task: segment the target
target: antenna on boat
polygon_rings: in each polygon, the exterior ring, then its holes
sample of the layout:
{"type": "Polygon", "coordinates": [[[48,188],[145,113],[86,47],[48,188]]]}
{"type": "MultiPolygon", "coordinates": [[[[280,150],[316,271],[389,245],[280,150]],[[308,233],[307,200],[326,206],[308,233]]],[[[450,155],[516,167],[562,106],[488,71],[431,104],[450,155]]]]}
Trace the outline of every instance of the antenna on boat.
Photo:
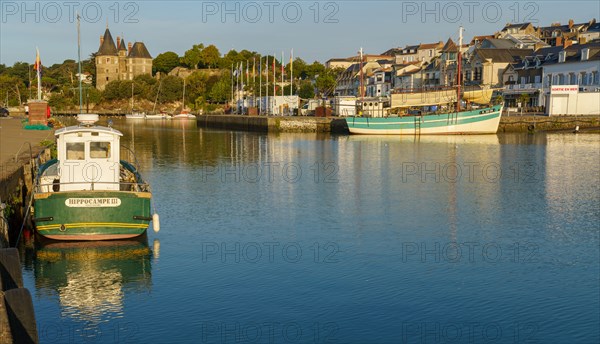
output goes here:
{"type": "Polygon", "coordinates": [[[78,74],[79,82],[79,112],[82,113],[82,105],[83,101],[82,94],[81,67],[81,63],[80,34],[80,16],[78,12],[77,13],[77,25],[78,47],[78,70],[79,76],[78,74]]]}
{"type": "Polygon", "coordinates": [[[460,112],[461,108],[461,95],[462,73],[462,55],[461,51],[463,38],[463,28],[461,25],[459,28],[459,39],[457,61],[457,95],[456,112],[460,112]]]}
{"type": "Polygon", "coordinates": [[[82,110],[83,103],[82,90],[81,60],[81,52],[80,45],[81,47],[80,34],[80,16],[77,11],[77,27],[78,49],[78,70],[79,76],[78,74],[79,102],[79,114],[77,115],[77,119],[81,125],[88,126],[92,126],[98,121],[99,117],[97,114],[84,114],[82,110]]]}

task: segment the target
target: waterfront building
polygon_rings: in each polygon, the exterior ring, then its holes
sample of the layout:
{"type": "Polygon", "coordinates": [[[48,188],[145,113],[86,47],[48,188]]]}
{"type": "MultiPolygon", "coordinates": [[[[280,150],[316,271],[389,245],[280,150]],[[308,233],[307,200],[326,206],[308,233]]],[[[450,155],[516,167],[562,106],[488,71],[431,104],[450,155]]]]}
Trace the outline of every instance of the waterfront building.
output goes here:
{"type": "Polygon", "coordinates": [[[96,68],[96,89],[103,90],[109,82],[116,80],[132,80],[135,76],[152,73],[152,58],[143,42],[126,43],[124,38],[118,36],[116,45],[111,34],[107,26],[104,35],[100,37],[100,46],[95,58],[96,68]]]}
{"type": "Polygon", "coordinates": [[[595,41],[587,44],[578,44],[569,46],[562,49],[556,58],[544,63],[542,71],[543,93],[543,100],[549,115],[596,115],[600,114],[600,41],[595,41]]]}
{"type": "Polygon", "coordinates": [[[384,67],[373,70],[371,75],[368,78],[366,88],[366,97],[384,97],[389,96],[392,88],[392,74],[393,70],[392,67],[384,67]]]}
{"type": "Polygon", "coordinates": [[[576,24],[571,18],[566,25],[562,25],[559,23],[553,23],[552,25],[538,28],[538,37],[549,45],[554,46],[562,46],[565,41],[573,41],[576,43],[586,43],[600,36],[597,36],[600,32],[596,26],[596,21],[594,18],[589,22],[576,24]]]}
{"type": "MultiPolygon", "coordinates": [[[[360,96],[360,82],[361,72],[360,63],[356,62],[349,67],[339,76],[335,91],[335,96],[360,96]]],[[[393,64],[391,60],[380,59],[380,60],[365,61],[362,65],[362,74],[364,79],[365,93],[366,95],[366,88],[368,80],[368,77],[373,75],[373,71],[382,69],[391,68],[393,64]]]]}

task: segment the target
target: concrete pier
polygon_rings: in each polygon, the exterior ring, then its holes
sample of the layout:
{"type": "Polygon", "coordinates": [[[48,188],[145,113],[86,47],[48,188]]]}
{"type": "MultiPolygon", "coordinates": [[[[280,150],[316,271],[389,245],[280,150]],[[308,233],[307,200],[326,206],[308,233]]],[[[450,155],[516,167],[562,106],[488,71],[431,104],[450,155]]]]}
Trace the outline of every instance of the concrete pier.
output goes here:
{"type": "Polygon", "coordinates": [[[580,126],[580,130],[593,129],[600,129],[600,116],[520,116],[502,116],[498,132],[532,132],[557,131],[574,130],[576,126],[580,126]]]}
{"type": "Polygon", "coordinates": [[[23,280],[18,252],[16,248],[0,249],[0,343],[39,343],[32,299],[28,290],[23,287],[23,280]]]}
{"type": "Polygon", "coordinates": [[[41,153],[41,161],[45,163],[50,157],[50,150],[41,145],[42,140],[54,140],[54,130],[26,130],[22,128],[22,124],[19,118],[0,118],[0,203],[5,203],[4,215],[0,222],[0,247],[6,247],[10,234],[9,228],[13,231],[18,231],[25,215],[25,206],[28,201],[27,197],[33,186],[33,167],[32,160],[41,153]],[[8,218],[8,223],[4,218],[8,218]]]}

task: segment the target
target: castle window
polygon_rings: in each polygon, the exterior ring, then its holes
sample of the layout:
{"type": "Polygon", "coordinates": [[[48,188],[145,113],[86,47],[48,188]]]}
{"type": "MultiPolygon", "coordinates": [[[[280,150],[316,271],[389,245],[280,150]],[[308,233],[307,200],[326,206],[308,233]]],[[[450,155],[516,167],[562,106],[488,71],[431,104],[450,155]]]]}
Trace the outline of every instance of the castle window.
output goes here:
{"type": "Polygon", "coordinates": [[[110,63],[110,58],[106,58],[106,63],[110,63]]]}

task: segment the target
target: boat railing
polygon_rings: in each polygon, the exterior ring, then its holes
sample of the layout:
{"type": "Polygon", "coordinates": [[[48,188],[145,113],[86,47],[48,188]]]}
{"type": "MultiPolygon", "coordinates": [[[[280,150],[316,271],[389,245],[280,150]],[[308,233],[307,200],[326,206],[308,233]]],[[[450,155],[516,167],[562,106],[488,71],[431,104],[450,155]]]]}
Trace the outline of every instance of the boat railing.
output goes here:
{"type": "Polygon", "coordinates": [[[79,190],[82,191],[112,191],[101,188],[97,190],[96,186],[101,185],[118,185],[120,191],[143,192],[150,192],[149,184],[145,183],[131,182],[63,182],[57,181],[50,183],[37,183],[35,187],[38,192],[60,192],[61,186],[64,185],[74,185],[89,186],[91,190],[79,190]],[[45,187],[47,191],[43,191],[45,187]]]}

